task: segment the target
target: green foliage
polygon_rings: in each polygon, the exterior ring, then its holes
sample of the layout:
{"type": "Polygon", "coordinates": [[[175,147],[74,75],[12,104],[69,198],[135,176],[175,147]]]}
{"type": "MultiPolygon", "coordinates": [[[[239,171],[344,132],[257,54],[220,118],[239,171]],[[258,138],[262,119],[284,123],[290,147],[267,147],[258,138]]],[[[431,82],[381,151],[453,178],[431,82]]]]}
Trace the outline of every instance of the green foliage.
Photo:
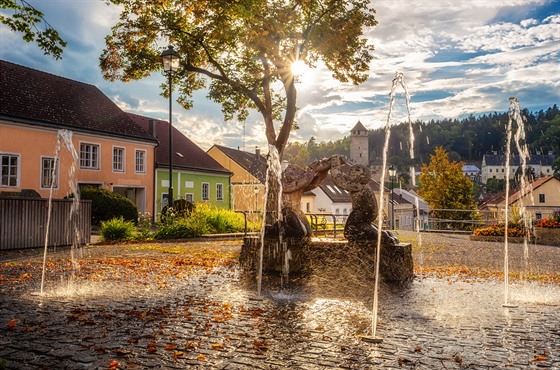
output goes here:
{"type": "Polygon", "coordinates": [[[0,23],[5,25],[14,32],[22,33],[22,39],[27,42],[35,42],[44,53],[46,55],[50,55],[56,59],[61,59],[61,55],[64,47],[68,44],[61,39],[58,33],[44,18],[44,14],[32,6],[25,0],[0,0],[0,8],[9,10],[0,14],[0,23]],[[44,29],[40,31],[39,26],[41,20],[44,25],[44,29]]]}
{"type": "Polygon", "coordinates": [[[99,60],[105,79],[127,81],[141,79],[161,69],[159,40],[168,39],[182,57],[181,67],[174,75],[174,84],[179,90],[178,102],[186,108],[191,108],[193,91],[207,88],[209,98],[221,105],[226,120],[244,121],[252,109],[262,114],[268,143],[275,146],[282,153],[295,122],[296,106],[296,79],[290,68],[293,61],[300,60],[312,67],[321,61],[339,81],[358,84],[367,80],[373,49],[364,34],[376,25],[375,12],[366,0],[302,1],[297,0],[280,1],[250,0],[244,1],[183,1],[107,0],[119,7],[121,14],[117,24],[112,29],[112,34],[106,37],[106,47],[99,60]]]}
{"type": "Polygon", "coordinates": [[[137,222],[138,216],[138,211],[136,206],[132,201],[121,195],[101,188],[91,187],[85,187],[80,190],[80,197],[84,200],[92,200],[92,225],[100,225],[101,222],[122,216],[125,221],[137,222]]]}
{"type": "Polygon", "coordinates": [[[136,229],[134,223],[130,221],[125,221],[121,215],[120,217],[101,222],[101,235],[104,241],[123,241],[132,239],[134,235],[136,229]]]}
{"type": "Polygon", "coordinates": [[[476,207],[473,196],[473,184],[471,180],[462,173],[462,162],[451,162],[446,151],[439,146],[431,157],[429,165],[423,165],[419,178],[420,186],[418,193],[422,197],[428,202],[429,206],[434,212],[437,218],[449,220],[458,220],[473,219],[476,207]],[[448,210],[473,210],[473,212],[457,212],[448,210]]]}
{"type": "MultiPolygon", "coordinates": [[[[427,122],[414,122],[415,144],[415,164],[427,163],[428,159],[428,154],[434,152],[435,148],[442,147],[449,153],[456,153],[461,161],[471,162],[481,162],[484,154],[503,148],[505,140],[505,126],[508,121],[508,112],[479,115],[478,117],[470,116],[461,120],[451,119],[434,120],[427,122]]],[[[559,108],[556,104],[547,109],[536,112],[522,111],[522,115],[527,118],[526,127],[527,143],[532,155],[537,150],[545,154],[551,151],[556,154],[560,153],[560,113],[559,108]]],[[[390,140],[391,156],[390,162],[400,168],[408,167],[404,162],[409,160],[409,140],[408,123],[404,122],[392,127],[390,140]]],[[[385,135],[384,128],[369,131],[369,147],[377,159],[381,158],[385,135]]],[[[557,168],[560,174],[560,161],[557,168]]]]}
{"type": "Polygon", "coordinates": [[[490,193],[497,193],[501,192],[505,190],[506,181],[503,179],[497,179],[491,178],[487,180],[486,187],[486,191],[490,193]]]}
{"type": "Polygon", "coordinates": [[[174,213],[173,210],[168,211],[167,217],[162,218],[162,222],[158,224],[156,233],[154,235],[154,239],[180,239],[200,236],[206,234],[244,232],[244,219],[242,215],[233,211],[219,208],[214,208],[204,203],[201,203],[196,205],[190,213],[186,214],[174,213]]]}
{"type": "Polygon", "coordinates": [[[291,163],[296,164],[303,167],[316,160],[329,157],[333,155],[339,155],[350,156],[350,137],[345,137],[340,140],[316,143],[315,138],[311,136],[311,139],[306,143],[292,142],[286,147],[283,158],[287,160],[291,163]]]}

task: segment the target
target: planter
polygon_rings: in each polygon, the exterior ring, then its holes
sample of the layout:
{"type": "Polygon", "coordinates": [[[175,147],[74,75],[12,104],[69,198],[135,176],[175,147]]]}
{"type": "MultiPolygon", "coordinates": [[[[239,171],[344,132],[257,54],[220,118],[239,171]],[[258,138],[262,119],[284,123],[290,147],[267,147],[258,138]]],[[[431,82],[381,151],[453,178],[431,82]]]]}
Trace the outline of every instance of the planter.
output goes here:
{"type": "MultiPolygon", "coordinates": [[[[500,236],[480,235],[470,235],[470,240],[476,241],[495,242],[504,242],[504,236],[500,236]]],[[[521,243],[525,242],[523,237],[508,237],[508,243],[521,243]]]]}
{"type": "Polygon", "coordinates": [[[534,227],[535,234],[538,244],[551,245],[556,246],[560,246],[560,228],[552,228],[534,227]]]}

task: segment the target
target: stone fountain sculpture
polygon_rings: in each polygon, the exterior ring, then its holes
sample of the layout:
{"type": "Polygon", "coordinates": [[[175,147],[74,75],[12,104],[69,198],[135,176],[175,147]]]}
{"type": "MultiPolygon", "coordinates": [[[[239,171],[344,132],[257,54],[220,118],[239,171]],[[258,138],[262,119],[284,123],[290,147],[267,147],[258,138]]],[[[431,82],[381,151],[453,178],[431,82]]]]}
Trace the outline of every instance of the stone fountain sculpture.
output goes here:
{"type": "MultiPolygon", "coordinates": [[[[348,166],[340,155],[315,161],[305,167],[290,164],[282,173],[282,220],[272,225],[268,225],[265,230],[263,253],[263,271],[281,271],[287,276],[286,265],[289,264],[289,273],[308,272],[311,266],[326,265],[340,266],[344,264],[352,269],[356,266],[372,278],[379,231],[374,224],[378,214],[378,206],[374,193],[370,186],[371,174],[367,167],[360,165],[348,166]],[[301,200],[304,193],[318,187],[330,172],[336,186],[350,193],[352,201],[352,210],[347,220],[344,231],[345,241],[311,241],[312,231],[306,216],[301,210],[301,200]]],[[[382,278],[387,281],[406,282],[413,278],[411,245],[402,243],[390,232],[382,229],[380,269],[382,278]]],[[[240,258],[241,265],[246,268],[255,269],[257,265],[261,239],[254,237],[245,239],[240,258]]]]}

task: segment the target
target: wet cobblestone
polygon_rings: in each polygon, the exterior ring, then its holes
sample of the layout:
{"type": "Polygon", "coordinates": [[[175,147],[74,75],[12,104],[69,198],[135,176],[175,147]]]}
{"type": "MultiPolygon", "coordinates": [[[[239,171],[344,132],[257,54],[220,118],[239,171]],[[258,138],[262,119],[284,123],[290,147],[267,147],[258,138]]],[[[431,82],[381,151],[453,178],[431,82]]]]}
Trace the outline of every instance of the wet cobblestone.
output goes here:
{"type": "MultiPolygon", "coordinates": [[[[98,282],[82,293],[71,296],[55,295],[42,297],[30,294],[38,288],[36,278],[20,281],[0,280],[0,369],[334,369],[560,369],[560,285],[516,283],[510,287],[512,300],[520,306],[516,308],[502,308],[503,286],[500,281],[465,281],[425,276],[417,278],[410,287],[399,289],[383,288],[379,301],[379,319],[377,333],[384,338],[381,344],[365,343],[357,334],[368,334],[371,323],[371,292],[364,288],[361,300],[341,289],[339,296],[323,295],[315,288],[311,291],[267,291],[263,301],[252,300],[255,290],[235,264],[215,268],[197,270],[189,277],[178,278],[163,286],[133,279],[112,283],[98,282]]],[[[171,258],[165,252],[142,255],[153,260],[171,258]]],[[[51,277],[49,286],[56,285],[57,280],[51,277]]]]}

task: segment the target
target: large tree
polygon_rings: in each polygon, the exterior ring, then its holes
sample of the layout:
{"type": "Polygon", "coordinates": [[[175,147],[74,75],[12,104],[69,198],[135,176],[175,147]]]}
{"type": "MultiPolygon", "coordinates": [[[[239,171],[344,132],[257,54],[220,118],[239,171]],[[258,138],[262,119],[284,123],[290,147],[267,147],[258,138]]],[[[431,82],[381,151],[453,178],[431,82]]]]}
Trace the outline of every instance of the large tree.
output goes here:
{"type": "Polygon", "coordinates": [[[459,220],[472,219],[476,208],[473,195],[473,184],[471,180],[463,174],[462,169],[463,163],[450,161],[447,152],[441,147],[437,147],[431,156],[429,164],[423,164],[419,178],[420,186],[418,193],[422,197],[428,202],[430,208],[435,214],[437,218],[448,220],[459,220]]]}
{"type": "Polygon", "coordinates": [[[369,0],[240,0],[232,1],[210,0],[162,0],[156,1],[134,0],[106,0],[123,8],[120,19],[106,39],[106,47],[99,60],[106,79],[127,81],[141,79],[162,68],[159,57],[163,46],[170,42],[182,56],[180,70],[173,76],[174,84],[179,90],[179,103],[187,109],[193,105],[192,92],[207,87],[209,98],[221,104],[226,121],[235,117],[242,121],[246,119],[250,109],[255,109],[262,114],[268,143],[276,147],[281,156],[295,123],[296,107],[296,87],[291,67],[292,63],[299,60],[311,66],[323,63],[339,81],[358,84],[367,80],[373,48],[364,37],[364,30],[377,24],[369,0]]]}
{"type": "Polygon", "coordinates": [[[27,42],[34,42],[43,50],[44,54],[49,55],[56,59],[60,59],[64,48],[67,44],[59,35],[57,31],[45,20],[43,13],[32,6],[24,0],[0,0],[0,9],[3,10],[0,14],[0,23],[5,25],[14,32],[18,32],[22,34],[22,39],[27,42]]]}

